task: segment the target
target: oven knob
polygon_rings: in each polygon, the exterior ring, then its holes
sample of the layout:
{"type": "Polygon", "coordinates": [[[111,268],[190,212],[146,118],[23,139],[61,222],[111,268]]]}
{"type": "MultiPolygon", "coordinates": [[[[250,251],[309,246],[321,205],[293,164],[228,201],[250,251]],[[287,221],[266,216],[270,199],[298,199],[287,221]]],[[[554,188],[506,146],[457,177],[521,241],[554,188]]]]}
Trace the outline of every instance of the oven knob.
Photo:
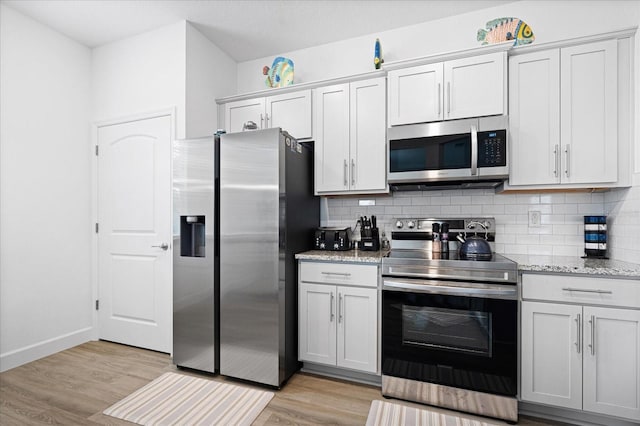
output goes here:
{"type": "Polygon", "coordinates": [[[410,229],[413,229],[415,227],[415,223],[414,221],[410,221],[407,223],[407,227],[410,229]]]}
{"type": "Polygon", "coordinates": [[[403,222],[399,220],[398,220],[395,225],[397,227],[395,228],[401,229],[403,226],[403,222]]]}
{"type": "Polygon", "coordinates": [[[491,223],[488,221],[484,221],[483,224],[485,227],[485,229],[489,229],[491,227],[491,223]]]}

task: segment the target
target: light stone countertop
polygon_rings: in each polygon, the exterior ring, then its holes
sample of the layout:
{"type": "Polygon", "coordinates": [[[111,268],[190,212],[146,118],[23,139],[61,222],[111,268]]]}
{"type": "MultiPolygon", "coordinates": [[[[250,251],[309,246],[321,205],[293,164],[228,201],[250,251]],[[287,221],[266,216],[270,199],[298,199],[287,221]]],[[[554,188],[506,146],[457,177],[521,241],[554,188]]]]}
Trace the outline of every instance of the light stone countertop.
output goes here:
{"type": "Polygon", "coordinates": [[[514,255],[504,254],[504,256],[518,263],[518,272],[556,273],[593,275],[635,279],[640,278],[640,264],[633,263],[609,259],[587,259],[579,257],[563,256],[523,255],[514,255]]]}
{"type": "Polygon", "coordinates": [[[298,260],[313,260],[320,261],[343,262],[350,262],[373,263],[377,264],[381,263],[381,258],[388,253],[388,250],[372,251],[353,250],[343,251],[334,251],[312,250],[296,254],[295,257],[298,260]]]}

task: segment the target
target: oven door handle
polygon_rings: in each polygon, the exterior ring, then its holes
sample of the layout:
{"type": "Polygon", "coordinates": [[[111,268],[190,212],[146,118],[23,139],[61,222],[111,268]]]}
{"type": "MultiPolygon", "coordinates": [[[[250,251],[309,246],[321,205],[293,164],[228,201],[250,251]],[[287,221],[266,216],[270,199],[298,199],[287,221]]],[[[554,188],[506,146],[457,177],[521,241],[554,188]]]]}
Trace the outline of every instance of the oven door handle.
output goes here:
{"type": "Polygon", "coordinates": [[[515,285],[510,285],[490,286],[486,285],[469,283],[468,286],[464,286],[465,283],[456,283],[459,285],[454,286],[442,284],[436,284],[432,281],[433,284],[425,280],[414,280],[410,281],[402,280],[394,280],[384,279],[382,289],[392,291],[400,291],[422,293],[485,298],[491,298],[513,300],[517,300],[517,289],[515,285]]]}

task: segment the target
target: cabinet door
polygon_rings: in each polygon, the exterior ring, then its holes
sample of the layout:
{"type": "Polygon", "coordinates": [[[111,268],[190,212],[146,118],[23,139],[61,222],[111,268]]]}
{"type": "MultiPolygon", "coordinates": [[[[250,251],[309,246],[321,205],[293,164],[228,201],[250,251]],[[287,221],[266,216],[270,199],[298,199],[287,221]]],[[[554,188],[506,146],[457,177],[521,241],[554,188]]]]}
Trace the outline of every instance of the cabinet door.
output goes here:
{"type": "Polygon", "coordinates": [[[442,101],[443,85],[443,63],[436,63],[388,72],[389,92],[389,126],[423,122],[438,121],[443,119],[443,106],[442,101]]]}
{"type": "Polygon", "coordinates": [[[561,113],[562,163],[562,181],[568,183],[586,183],[615,182],[617,178],[617,89],[617,40],[611,40],[561,49],[561,113]]]}
{"type": "Polygon", "coordinates": [[[582,306],[531,302],[522,302],[522,323],[521,364],[522,384],[521,394],[522,400],[577,409],[582,409],[582,340],[581,325],[582,306]]]}
{"type": "Polygon", "coordinates": [[[315,139],[314,153],[315,163],[315,189],[316,193],[344,191],[349,189],[349,83],[314,89],[314,119],[313,123],[315,139]]]}
{"type": "Polygon", "coordinates": [[[385,110],[385,78],[380,78],[355,82],[350,84],[350,162],[349,166],[350,186],[352,191],[365,191],[386,190],[386,133],[385,110]]]}
{"type": "Polygon", "coordinates": [[[299,360],[332,365],[336,365],[336,287],[332,286],[304,283],[300,283],[299,288],[299,360]]]}
{"type": "Polygon", "coordinates": [[[264,113],[265,109],[265,98],[256,98],[247,100],[232,102],[225,104],[225,129],[228,133],[241,132],[245,123],[252,120],[257,125],[259,129],[265,128],[265,117],[264,113]]]}
{"type": "Polygon", "coordinates": [[[509,185],[553,184],[560,182],[560,56],[558,48],[548,51],[537,52],[515,56],[509,59],[509,113],[510,149],[511,155],[509,185]]]}
{"type": "Polygon", "coordinates": [[[305,90],[303,91],[272,96],[266,98],[266,123],[268,128],[280,127],[297,139],[308,139],[312,138],[311,95],[311,90],[305,90]]]}
{"type": "Polygon", "coordinates": [[[338,298],[337,365],[341,367],[350,368],[373,373],[377,373],[377,289],[368,289],[337,286],[338,298]]]}
{"type": "Polygon", "coordinates": [[[444,91],[445,119],[452,119],[503,114],[505,110],[506,70],[506,51],[450,61],[444,63],[444,91]]]}
{"type": "Polygon", "coordinates": [[[584,306],[585,349],[584,360],[584,410],[636,420],[640,420],[640,311],[584,306]]]}

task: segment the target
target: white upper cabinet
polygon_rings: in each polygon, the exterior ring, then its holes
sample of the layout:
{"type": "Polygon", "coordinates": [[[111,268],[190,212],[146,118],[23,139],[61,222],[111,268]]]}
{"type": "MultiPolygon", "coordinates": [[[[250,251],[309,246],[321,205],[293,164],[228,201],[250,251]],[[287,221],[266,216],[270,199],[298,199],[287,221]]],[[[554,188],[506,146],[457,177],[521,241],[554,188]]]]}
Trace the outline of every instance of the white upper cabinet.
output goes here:
{"type": "Polygon", "coordinates": [[[505,113],[506,90],[506,51],[444,62],[444,91],[445,119],[456,119],[481,116],[498,115],[505,113]]]}
{"type": "Polygon", "coordinates": [[[509,58],[509,118],[511,163],[509,181],[510,185],[551,184],[560,183],[560,57],[558,48],[550,51],[536,52],[509,58]]]}
{"type": "Polygon", "coordinates": [[[279,127],[291,134],[295,139],[308,139],[312,137],[311,89],[278,95],[225,103],[225,130],[230,133],[243,131],[245,124],[250,121],[254,122],[259,129],[279,127]]]}
{"type": "Polygon", "coordinates": [[[617,39],[514,56],[509,59],[509,103],[511,158],[509,187],[524,185],[600,185],[614,184],[618,179],[618,53],[617,39]]]}
{"type": "Polygon", "coordinates": [[[443,63],[437,63],[391,71],[388,75],[389,94],[388,113],[390,126],[414,123],[437,121],[443,120],[443,99],[442,95],[443,77],[443,63]]]}
{"type": "Polygon", "coordinates": [[[488,54],[420,66],[388,71],[389,89],[389,126],[491,115],[500,115],[505,113],[506,88],[506,51],[488,54]]]}
{"type": "Polygon", "coordinates": [[[561,178],[564,183],[616,182],[617,175],[617,40],[609,40],[601,42],[561,49],[561,115],[562,163],[561,178]]]}
{"type": "Polygon", "coordinates": [[[376,78],[314,89],[315,183],[315,191],[319,194],[368,193],[387,192],[386,177],[386,135],[385,112],[385,78],[376,78]]]}

